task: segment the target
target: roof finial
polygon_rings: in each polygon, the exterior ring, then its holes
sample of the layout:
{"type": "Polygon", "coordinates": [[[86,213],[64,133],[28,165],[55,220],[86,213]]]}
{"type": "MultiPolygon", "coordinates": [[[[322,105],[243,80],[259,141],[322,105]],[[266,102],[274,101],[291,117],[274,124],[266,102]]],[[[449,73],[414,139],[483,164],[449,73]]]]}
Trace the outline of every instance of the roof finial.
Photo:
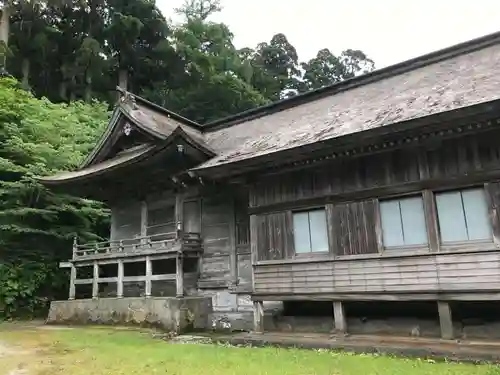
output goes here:
{"type": "Polygon", "coordinates": [[[134,110],[138,108],[137,103],[136,105],[135,95],[121,88],[120,89],[121,96],[120,98],[120,102],[124,104],[129,104],[134,110]]]}

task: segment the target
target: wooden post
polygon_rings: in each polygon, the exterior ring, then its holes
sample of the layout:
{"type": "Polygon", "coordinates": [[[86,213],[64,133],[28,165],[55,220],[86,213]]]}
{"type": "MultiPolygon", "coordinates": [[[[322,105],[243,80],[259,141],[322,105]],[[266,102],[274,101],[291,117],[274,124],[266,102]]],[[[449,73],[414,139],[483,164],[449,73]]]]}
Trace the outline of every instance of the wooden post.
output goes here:
{"type": "Polygon", "coordinates": [[[152,284],[151,280],[152,272],[152,263],[151,259],[148,255],[146,258],[146,270],[145,289],[145,296],[150,298],[151,294],[152,284]]]}
{"type": "Polygon", "coordinates": [[[423,190],[423,198],[424,210],[426,219],[426,223],[428,235],[430,251],[434,252],[438,252],[440,249],[439,232],[437,220],[437,215],[433,192],[429,190],[423,190]]]}
{"type": "Polygon", "coordinates": [[[229,257],[230,267],[230,272],[231,282],[233,286],[237,286],[238,282],[238,259],[236,241],[236,224],[235,199],[233,199],[229,207],[228,214],[230,215],[229,226],[229,245],[230,253],[229,257]]]}
{"type": "Polygon", "coordinates": [[[334,301],[333,304],[334,317],[334,321],[335,331],[339,333],[343,333],[343,334],[347,333],[347,326],[344,308],[343,303],[340,301],[334,301]]]}
{"type": "Polygon", "coordinates": [[[183,266],[183,261],[182,254],[177,254],[176,261],[176,297],[180,298],[184,296],[184,287],[183,283],[184,279],[183,266]]]}
{"type": "Polygon", "coordinates": [[[254,324],[254,333],[263,333],[264,331],[264,314],[263,301],[255,301],[253,302],[254,324]]]}
{"type": "Polygon", "coordinates": [[[183,203],[184,199],[182,194],[179,191],[176,195],[175,205],[175,209],[176,231],[176,238],[178,239],[182,238],[183,228],[183,203]]]}
{"type": "Polygon", "coordinates": [[[70,275],[69,295],[69,300],[74,300],[75,298],[76,291],[75,286],[75,282],[77,274],[77,271],[75,266],[73,265],[75,264],[71,264],[70,275]]]}
{"type": "Polygon", "coordinates": [[[94,262],[93,267],[93,276],[92,293],[92,297],[93,299],[97,299],[98,298],[99,288],[99,283],[98,285],[99,277],[99,266],[97,262],[94,262]]]}
{"type": "Polygon", "coordinates": [[[73,239],[73,244],[72,248],[73,256],[73,260],[75,260],[77,256],[78,245],[77,240],[77,236],[74,236],[73,239]]]}
{"type": "Polygon", "coordinates": [[[454,335],[453,333],[453,329],[452,314],[450,306],[448,302],[438,301],[438,309],[442,339],[453,339],[454,335]]]}
{"type": "Polygon", "coordinates": [[[118,260],[118,264],[117,283],[117,298],[123,298],[123,285],[124,271],[124,267],[123,260],[118,260]]]}
{"type": "Polygon", "coordinates": [[[147,218],[148,210],[146,201],[142,201],[144,202],[141,202],[141,237],[140,244],[142,245],[146,245],[147,243],[147,237],[146,239],[147,234],[148,216],[147,218]]]}

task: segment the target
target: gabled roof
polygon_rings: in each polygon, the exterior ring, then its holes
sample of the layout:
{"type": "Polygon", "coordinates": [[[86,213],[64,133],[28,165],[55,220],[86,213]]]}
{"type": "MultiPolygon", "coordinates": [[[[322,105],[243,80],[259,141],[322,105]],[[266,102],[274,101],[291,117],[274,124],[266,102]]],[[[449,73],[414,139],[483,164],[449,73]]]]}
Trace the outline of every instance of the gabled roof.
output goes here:
{"type": "Polygon", "coordinates": [[[101,174],[110,170],[117,169],[138,161],[142,160],[149,155],[150,152],[154,149],[155,145],[142,145],[125,153],[121,154],[97,164],[82,168],[76,171],[63,172],[54,176],[46,177],[40,177],[39,181],[49,184],[54,184],[71,181],[74,181],[87,176],[101,174]]]}
{"type": "Polygon", "coordinates": [[[155,147],[159,147],[174,136],[179,136],[206,156],[206,161],[192,170],[207,173],[215,168],[243,163],[261,165],[261,157],[272,154],[282,155],[284,151],[332,140],[345,139],[357,133],[399,128],[397,124],[412,124],[427,118],[436,118],[446,113],[500,100],[500,33],[495,33],[438,51],[323,88],[207,124],[203,126],[158,106],[138,96],[122,90],[122,98],[116,108],[105,133],[82,167],[87,168],[94,163],[102,163],[102,155],[119,130],[124,118],[152,137],[155,147]]]}
{"type": "Polygon", "coordinates": [[[120,88],[116,88],[123,94],[121,98],[115,107],[109,123],[106,129],[93,150],[82,164],[81,168],[85,168],[93,164],[101,162],[106,155],[108,147],[111,143],[116,141],[123,127],[125,119],[152,138],[152,141],[162,142],[174,134],[182,134],[184,138],[211,157],[215,155],[214,151],[204,143],[200,125],[131,93],[120,88]]]}
{"type": "Polygon", "coordinates": [[[292,98],[208,124],[205,128],[205,140],[219,155],[196,168],[200,170],[237,162],[310,144],[399,123],[500,99],[500,33],[496,33],[448,48],[292,98]]]}

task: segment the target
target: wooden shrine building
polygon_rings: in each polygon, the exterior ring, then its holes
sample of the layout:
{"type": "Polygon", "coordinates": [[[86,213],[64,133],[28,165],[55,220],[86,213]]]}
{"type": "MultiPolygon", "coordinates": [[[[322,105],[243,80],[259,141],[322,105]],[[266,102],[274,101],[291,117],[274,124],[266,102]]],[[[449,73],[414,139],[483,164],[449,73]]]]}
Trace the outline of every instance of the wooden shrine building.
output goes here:
{"type": "Polygon", "coordinates": [[[71,268],[70,300],[76,297],[79,288],[88,285],[92,299],[169,296],[173,297],[206,296],[212,298],[211,324],[238,329],[263,331],[265,311],[299,303],[327,303],[333,328],[349,332],[349,303],[383,304],[389,302],[425,303],[434,309],[443,339],[457,336],[454,307],[466,302],[500,301],[500,33],[495,33],[330,86],[204,125],[197,124],[128,92],[123,92],[104,134],[79,170],[41,179],[45,185],[64,192],[106,202],[112,210],[111,236],[106,243],[74,245],[73,258],[65,265],[71,268]]]}

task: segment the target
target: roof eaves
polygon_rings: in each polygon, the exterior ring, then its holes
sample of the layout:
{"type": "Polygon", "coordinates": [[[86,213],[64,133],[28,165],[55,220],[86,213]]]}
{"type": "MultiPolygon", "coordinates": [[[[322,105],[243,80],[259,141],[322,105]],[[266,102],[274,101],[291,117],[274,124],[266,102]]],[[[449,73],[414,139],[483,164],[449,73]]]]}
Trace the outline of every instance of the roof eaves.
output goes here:
{"type": "MultiPolygon", "coordinates": [[[[94,166],[87,167],[74,172],[62,172],[54,176],[45,176],[36,177],[37,180],[43,184],[48,185],[58,185],[81,180],[93,176],[100,175],[109,171],[119,169],[128,165],[136,163],[149,157],[157,151],[157,147],[154,145],[148,145],[136,150],[129,155],[123,155],[113,159],[103,162],[104,165],[109,164],[111,166],[98,168],[94,171],[90,171],[94,166]],[[66,178],[57,178],[57,176],[65,174],[71,176],[66,178]],[[89,173],[81,173],[86,169],[90,169],[89,173]],[[121,159],[125,160],[121,162],[115,162],[121,159]],[[74,174],[74,176],[70,175],[74,174]]],[[[99,164],[95,165],[99,167],[99,164]]]]}
{"type": "Polygon", "coordinates": [[[119,117],[120,111],[118,104],[114,109],[109,123],[106,129],[101,136],[93,149],[80,166],[79,169],[85,168],[91,164],[97,156],[105,144],[109,137],[115,129],[119,121],[119,117]]]}
{"type": "Polygon", "coordinates": [[[335,147],[343,147],[355,145],[362,140],[366,141],[389,135],[402,136],[423,126],[436,128],[447,122],[457,126],[476,121],[480,118],[485,119],[497,118],[500,108],[500,98],[470,106],[394,123],[384,126],[347,134],[342,136],[291,148],[255,156],[250,158],[233,161],[226,161],[211,165],[207,162],[190,169],[193,173],[202,176],[227,176],[232,175],[234,170],[238,174],[262,169],[262,166],[269,166],[269,162],[276,162],[276,158],[279,158],[278,165],[293,162],[298,155],[297,148],[302,148],[306,151],[296,159],[308,159],[315,152],[327,149],[331,150],[335,147]]]}
{"type": "Polygon", "coordinates": [[[410,71],[460,55],[473,52],[495,44],[500,43],[500,32],[496,32],[439,50],[414,58],[380,69],[314,90],[286,99],[275,102],[214,121],[203,125],[203,131],[214,131],[265,116],[269,114],[284,110],[331,95],[381,80],[410,71]]]}

